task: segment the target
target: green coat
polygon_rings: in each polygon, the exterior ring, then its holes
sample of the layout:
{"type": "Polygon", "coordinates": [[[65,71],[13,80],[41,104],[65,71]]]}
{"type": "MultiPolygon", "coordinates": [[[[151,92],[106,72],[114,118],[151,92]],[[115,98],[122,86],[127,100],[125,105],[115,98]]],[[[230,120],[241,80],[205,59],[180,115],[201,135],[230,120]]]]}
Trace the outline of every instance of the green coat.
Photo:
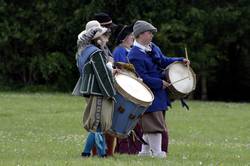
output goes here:
{"type": "MultiPolygon", "coordinates": [[[[113,84],[113,80],[111,71],[107,68],[106,63],[107,63],[107,59],[102,50],[98,49],[99,50],[95,51],[89,55],[88,54],[89,57],[85,63],[81,65],[83,65],[83,67],[79,66],[77,67],[82,69],[81,73],[82,73],[80,78],[77,84],[75,89],[79,89],[79,94],[82,96],[89,97],[87,96],[94,95],[103,96],[109,98],[114,97],[115,93],[115,90],[113,84]]],[[[83,53],[79,56],[88,56],[83,53]]]]}

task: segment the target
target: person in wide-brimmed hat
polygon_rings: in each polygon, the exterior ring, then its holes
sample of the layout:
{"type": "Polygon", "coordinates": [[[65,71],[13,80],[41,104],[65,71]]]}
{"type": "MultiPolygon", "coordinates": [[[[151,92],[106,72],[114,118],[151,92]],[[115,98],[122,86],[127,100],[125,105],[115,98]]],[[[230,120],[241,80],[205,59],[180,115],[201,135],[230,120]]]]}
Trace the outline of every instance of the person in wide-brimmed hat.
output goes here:
{"type": "Polygon", "coordinates": [[[105,139],[104,134],[111,126],[112,122],[111,118],[113,113],[114,105],[114,97],[116,93],[113,84],[112,72],[116,72],[112,68],[112,63],[110,68],[108,57],[102,49],[106,44],[109,40],[109,36],[108,29],[101,26],[99,22],[95,20],[87,22],[85,29],[78,36],[78,49],[76,58],[77,62],[77,66],[80,74],[80,77],[74,89],[73,94],[75,95],[82,96],[86,98],[87,104],[83,117],[83,125],[86,130],[89,131],[83,151],[81,155],[84,157],[91,155],[91,149],[95,146],[100,157],[106,157],[106,143],[105,139]]]}
{"type": "MultiPolygon", "coordinates": [[[[134,40],[133,33],[132,35],[133,29],[133,24],[129,25],[118,25],[115,32],[117,46],[115,48],[113,52],[114,62],[114,66],[132,75],[136,76],[133,65],[129,63],[128,58],[127,56],[130,50],[134,40]]],[[[141,148],[141,144],[139,140],[138,140],[134,138],[141,137],[142,137],[142,134],[141,127],[138,123],[136,126],[128,137],[123,139],[119,138],[117,138],[117,142],[115,150],[115,152],[119,153],[134,154],[138,154],[141,148]],[[136,137],[132,134],[135,133],[137,137],[136,137]]]]}
{"type": "Polygon", "coordinates": [[[118,25],[116,35],[116,42],[117,46],[115,48],[113,52],[114,62],[121,62],[128,63],[128,60],[127,55],[130,50],[134,40],[133,37],[132,33],[133,31],[133,25],[118,25]]]}
{"type": "MultiPolygon", "coordinates": [[[[92,20],[87,23],[84,30],[79,34],[78,35],[77,42],[78,52],[83,50],[81,49],[85,48],[89,43],[90,45],[91,40],[95,39],[105,33],[107,33],[107,28],[101,26],[99,22],[96,20],[92,20]]],[[[77,53],[76,56],[76,58],[81,54],[77,53]]]]}

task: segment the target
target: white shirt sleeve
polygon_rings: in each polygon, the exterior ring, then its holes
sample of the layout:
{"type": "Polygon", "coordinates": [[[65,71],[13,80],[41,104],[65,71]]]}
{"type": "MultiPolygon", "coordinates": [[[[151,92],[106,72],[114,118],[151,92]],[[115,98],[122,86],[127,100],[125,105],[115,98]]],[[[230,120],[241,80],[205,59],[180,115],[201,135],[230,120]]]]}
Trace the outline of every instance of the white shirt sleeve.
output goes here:
{"type": "Polygon", "coordinates": [[[112,65],[113,67],[112,62],[107,62],[109,63],[106,63],[107,68],[112,72],[113,72],[113,68],[112,65]]]}

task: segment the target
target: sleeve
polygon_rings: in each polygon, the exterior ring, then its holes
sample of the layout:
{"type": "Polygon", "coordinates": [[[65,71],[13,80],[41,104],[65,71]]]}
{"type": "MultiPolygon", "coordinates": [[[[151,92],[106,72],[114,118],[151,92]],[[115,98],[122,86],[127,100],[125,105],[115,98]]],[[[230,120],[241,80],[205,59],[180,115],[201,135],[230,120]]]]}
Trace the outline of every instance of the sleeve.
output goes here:
{"type": "Polygon", "coordinates": [[[113,97],[115,94],[115,90],[113,84],[112,75],[106,65],[104,57],[102,54],[102,52],[98,52],[93,55],[92,56],[90,61],[91,61],[94,71],[95,76],[97,80],[99,87],[101,90],[104,96],[110,98],[108,97],[113,97]]]}
{"type": "Polygon", "coordinates": [[[161,64],[165,67],[166,67],[170,64],[177,61],[182,62],[184,58],[179,58],[175,57],[171,58],[167,57],[163,57],[164,61],[163,59],[163,64],[161,64]]]}
{"type": "Polygon", "coordinates": [[[145,65],[143,61],[139,59],[130,59],[130,61],[134,66],[136,70],[136,71],[138,74],[143,80],[143,82],[151,88],[157,90],[157,89],[161,89],[163,85],[162,80],[159,78],[152,77],[145,72],[146,70],[146,69],[145,65]]]}
{"type": "Polygon", "coordinates": [[[124,62],[124,58],[126,57],[126,52],[125,52],[121,49],[119,49],[118,47],[112,52],[114,53],[112,53],[114,58],[114,62],[124,62]]]}
{"type": "Polygon", "coordinates": [[[165,56],[162,52],[159,47],[154,44],[153,45],[153,51],[155,52],[156,58],[155,56],[156,61],[161,62],[157,64],[159,64],[161,68],[165,68],[170,64],[177,61],[182,62],[184,58],[170,57],[165,56]]]}

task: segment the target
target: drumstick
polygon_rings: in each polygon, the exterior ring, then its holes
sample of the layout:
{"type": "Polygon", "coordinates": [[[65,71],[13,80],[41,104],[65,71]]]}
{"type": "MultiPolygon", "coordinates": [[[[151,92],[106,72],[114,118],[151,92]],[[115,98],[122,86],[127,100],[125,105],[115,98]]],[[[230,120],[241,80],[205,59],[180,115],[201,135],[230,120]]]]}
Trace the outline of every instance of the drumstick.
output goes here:
{"type": "Polygon", "coordinates": [[[190,77],[188,76],[187,76],[183,78],[173,82],[169,84],[169,86],[181,81],[186,79],[190,77]]]}
{"type": "MultiPolygon", "coordinates": [[[[187,61],[188,59],[188,55],[186,45],[185,47],[185,54],[187,61]]],[[[189,68],[189,64],[187,64],[188,70],[188,76],[190,80],[190,73],[189,70],[190,72],[189,68]]]]}

